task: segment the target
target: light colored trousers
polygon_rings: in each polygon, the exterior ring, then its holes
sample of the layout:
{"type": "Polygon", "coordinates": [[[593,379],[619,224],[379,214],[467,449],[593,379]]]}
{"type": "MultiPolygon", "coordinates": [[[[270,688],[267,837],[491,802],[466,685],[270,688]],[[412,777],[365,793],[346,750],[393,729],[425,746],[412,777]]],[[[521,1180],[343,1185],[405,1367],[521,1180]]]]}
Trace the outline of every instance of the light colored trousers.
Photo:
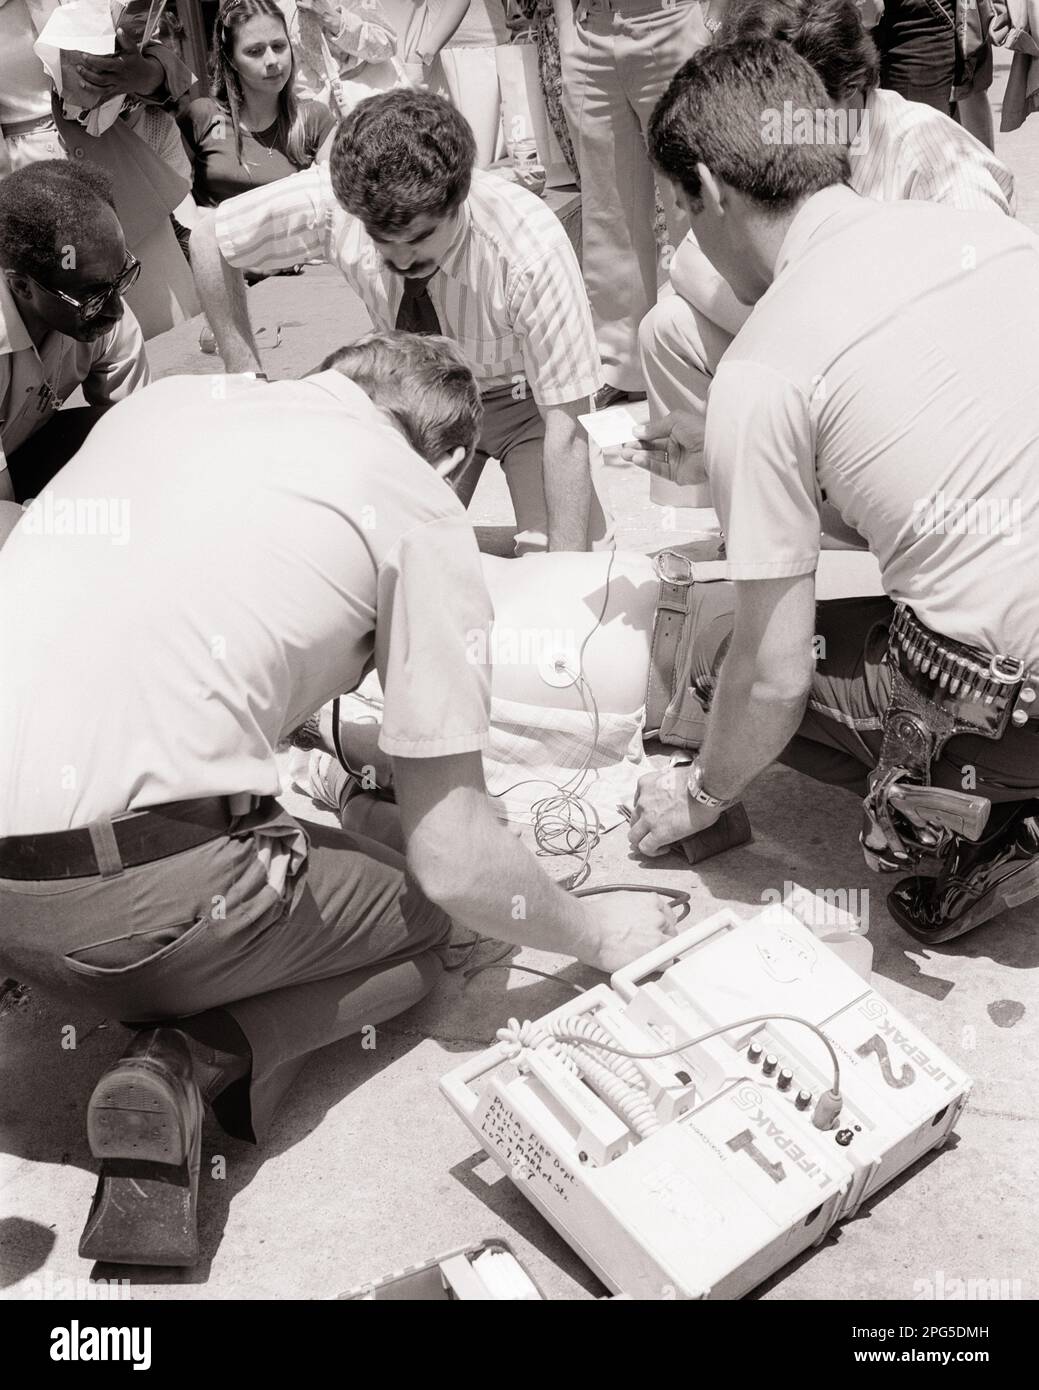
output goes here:
{"type": "Polygon", "coordinates": [[[721,359],[734,337],[679,294],[665,293],[643,319],[639,331],[639,352],[652,420],[676,410],[694,415],[703,423],[705,419],[709,387],[721,359]]]}
{"type": "MultiPolygon", "coordinates": [[[[713,321],[712,317],[669,288],[644,318],[640,327],[639,344],[651,420],[679,410],[700,420],[702,450],[709,389],[723,356],[736,336],[713,321]]],[[[846,524],[830,502],[823,502],[819,511],[827,547],[867,549],[866,541],[846,524]]],[[[671,504],[698,507],[706,504],[700,487],[685,488],[687,500],[676,500],[671,504]]]]}
{"type": "MultiPolygon", "coordinates": [[[[637,343],[639,323],[656,298],[658,255],[654,230],[655,206],[654,176],[644,138],[652,112],[678,67],[709,41],[698,4],[683,0],[664,8],[658,0],[577,0],[573,24],[560,28],[564,108],[573,138],[581,179],[582,203],[583,269],[607,383],[628,391],[642,389],[637,343]]],[[[689,226],[667,179],[659,180],[671,247],[677,247],[689,226]]]]}

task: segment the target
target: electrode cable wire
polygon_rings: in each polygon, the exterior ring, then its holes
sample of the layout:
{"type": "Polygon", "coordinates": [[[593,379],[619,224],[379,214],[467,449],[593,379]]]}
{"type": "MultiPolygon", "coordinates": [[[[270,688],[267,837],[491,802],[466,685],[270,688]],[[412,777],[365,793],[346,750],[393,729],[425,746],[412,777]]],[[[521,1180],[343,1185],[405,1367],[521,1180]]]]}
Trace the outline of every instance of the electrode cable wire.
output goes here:
{"type": "MultiPolygon", "coordinates": [[[[608,884],[571,890],[573,897],[586,897],[615,892],[634,892],[651,893],[671,899],[677,913],[676,924],[684,921],[691,911],[691,895],[687,891],[668,887],[643,884],[608,884]]],[[[500,955],[485,963],[465,969],[463,978],[467,983],[486,970],[515,970],[536,975],[545,979],[557,981],[578,995],[587,991],[557,976],[525,965],[511,963],[501,964],[503,954],[514,948],[510,945],[500,955]]],[[[480,937],[476,936],[472,942],[459,943],[450,949],[470,948],[462,962],[444,968],[453,971],[468,966],[480,937]]]]}
{"type": "Polygon", "coordinates": [[[592,1042],[580,1034],[566,1031],[564,1026],[542,1021],[542,1026],[560,1041],[596,1046],[623,1057],[635,1060],[657,1060],[674,1056],[684,1048],[695,1046],[720,1035],[751,1024],[778,1021],[793,1022],[809,1029],[817,1035],[827,1048],[833,1068],[833,1093],[840,1093],[840,1066],[837,1054],[831,1042],[818,1026],[801,1017],[787,1014],[765,1013],[730,1022],[678,1043],[674,1046],[650,1052],[635,1052],[616,1045],[603,1042],[592,1042]]]}
{"type": "Polygon", "coordinates": [[[590,856],[602,837],[602,824],[596,808],[580,795],[598,749],[601,724],[597,701],[583,670],[584,654],[591,639],[602,626],[608,608],[616,550],[611,549],[606,570],[602,603],[595,622],[586,634],[578,651],[575,672],[559,667],[561,673],[571,677],[569,687],[577,690],[583,710],[592,719],[592,740],[582,764],[561,784],[548,779],[521,779],[500,791],[490,792],[497,798],[504,797],[519,787],[540,782],[554,788],[554,792],[532,803],[533,831],[538,854],[549,856],[581,856],[581,862],[575,871],[559,883],[567,891],[578,888],[590,875],[590,856]]]}

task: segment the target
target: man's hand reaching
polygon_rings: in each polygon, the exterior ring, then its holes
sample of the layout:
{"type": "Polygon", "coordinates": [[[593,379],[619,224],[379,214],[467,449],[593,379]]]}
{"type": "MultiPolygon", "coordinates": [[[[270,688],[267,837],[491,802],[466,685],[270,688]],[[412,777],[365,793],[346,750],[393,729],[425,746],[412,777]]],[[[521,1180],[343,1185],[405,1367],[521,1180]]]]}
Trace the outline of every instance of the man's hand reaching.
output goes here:
{"type": "Polygon", "coordinates": [[[639,957],[656,950],[676,934],[677,926],[675,910],[666,897],[655,894],[619,891],[587,900],[586,907],[590,921],[589,946],[579,953],[583,963],[610,974],[639,957]]]}
{"type": "Polygon", "coordinates": [[[652,857],[662,855],[673,845],[713,825],[721,813],[721,808],[708,807],[691,799],[687,792],[688,767],[680,765],[644,775],[639,781],[629,835],[629,843],[639,853],[652,857]]]}
{"type": "Polygon", "coordinates": [[[635,429],[636,443],[622,446],[622,456],[628,461],[656,475],[683,486],[704,484],[708,481],[703,462],[703,428],[696,416],[685,412],[672,412],[635,429]]]}

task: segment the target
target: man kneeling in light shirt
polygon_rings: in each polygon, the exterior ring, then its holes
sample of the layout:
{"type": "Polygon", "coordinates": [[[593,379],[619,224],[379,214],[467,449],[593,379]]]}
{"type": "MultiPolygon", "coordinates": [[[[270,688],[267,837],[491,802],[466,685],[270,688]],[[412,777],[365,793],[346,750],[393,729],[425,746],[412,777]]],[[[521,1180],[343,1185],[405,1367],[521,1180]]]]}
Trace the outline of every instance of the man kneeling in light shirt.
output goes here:
{"type": "MultiPolygon", "coordinates": [[[[788,42],[820,75],[832,106],[819,113],[802,113],[788,102],[762,117],[762,141],[803,138],[806,114],[815,118],[807,124],[830,141],[849,130],[850,186],[861,195],[886,202],[916,199],[967,209],[1014,213],[1013,174],[983,145],[943,112],[878,87],[879,57],[854,0],[729,0],[717,43],[778,39],[788,42]]],[[[640,348],[651,417],[642,434],[647,440],[665,437],[670,423],[657,423],[670,412],[684,412],[680,427],[690,447],[701,449],[707,394],[722,356],[751,313],[705,257],[691,231],[678,249],[669,270],[674,293],[665,293],[641,323],[640,348]]]]}
{"type": "Polygon", "coordinates": [[[195,1212],[203,1099],[230,1134],[259,1141],[311,1052],[406,1010],[435,984],[450,919],[470,931],[571,955],[608,972],[666,943],[675,917],[657,895],[615,893],[592,907],[559,889],[496,817],[485,791],[481,755],[489,736],[489,601],[472,526],[444,476],[462,474],[475,448],[482,415],[477,387],[457,348],[439,337],[383,332],[339,351],[313,376],[267,384],[248,375],[166,378],[120,404],[98,425],[61,480],[63,499],[122,498],[128,506],[120,535],[70,534],[22,518],[0,551],[0,971],[140,1029],[125,1056],[98,1081],[87,1112],[88,1139],[103,1171],[79,1251],[84,1257],[133,1264],[193,1265],[198,1255],[195,1212]],[[277,747],[314,711],[357,684],[374,665],[386,695],[379,749],[390,757],[407,859],[361,835],[301,823],[280,806],[277,747]]]}

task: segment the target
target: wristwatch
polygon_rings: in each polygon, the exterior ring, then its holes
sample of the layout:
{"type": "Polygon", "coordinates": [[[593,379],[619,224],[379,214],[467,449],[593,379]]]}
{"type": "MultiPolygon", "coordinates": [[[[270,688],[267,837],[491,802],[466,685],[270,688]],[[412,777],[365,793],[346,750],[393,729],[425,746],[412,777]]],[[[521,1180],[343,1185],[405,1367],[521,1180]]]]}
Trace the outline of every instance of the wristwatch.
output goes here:
{"type": "Polygon", "coordinates": [[[687,785],[687,791],[690,799],[698,803],[711,808],[723,809],[733,804],[731,799],[724,799],[713,796],[703,787],[703,768],[698,756],[692,760],[687,785]]]}

